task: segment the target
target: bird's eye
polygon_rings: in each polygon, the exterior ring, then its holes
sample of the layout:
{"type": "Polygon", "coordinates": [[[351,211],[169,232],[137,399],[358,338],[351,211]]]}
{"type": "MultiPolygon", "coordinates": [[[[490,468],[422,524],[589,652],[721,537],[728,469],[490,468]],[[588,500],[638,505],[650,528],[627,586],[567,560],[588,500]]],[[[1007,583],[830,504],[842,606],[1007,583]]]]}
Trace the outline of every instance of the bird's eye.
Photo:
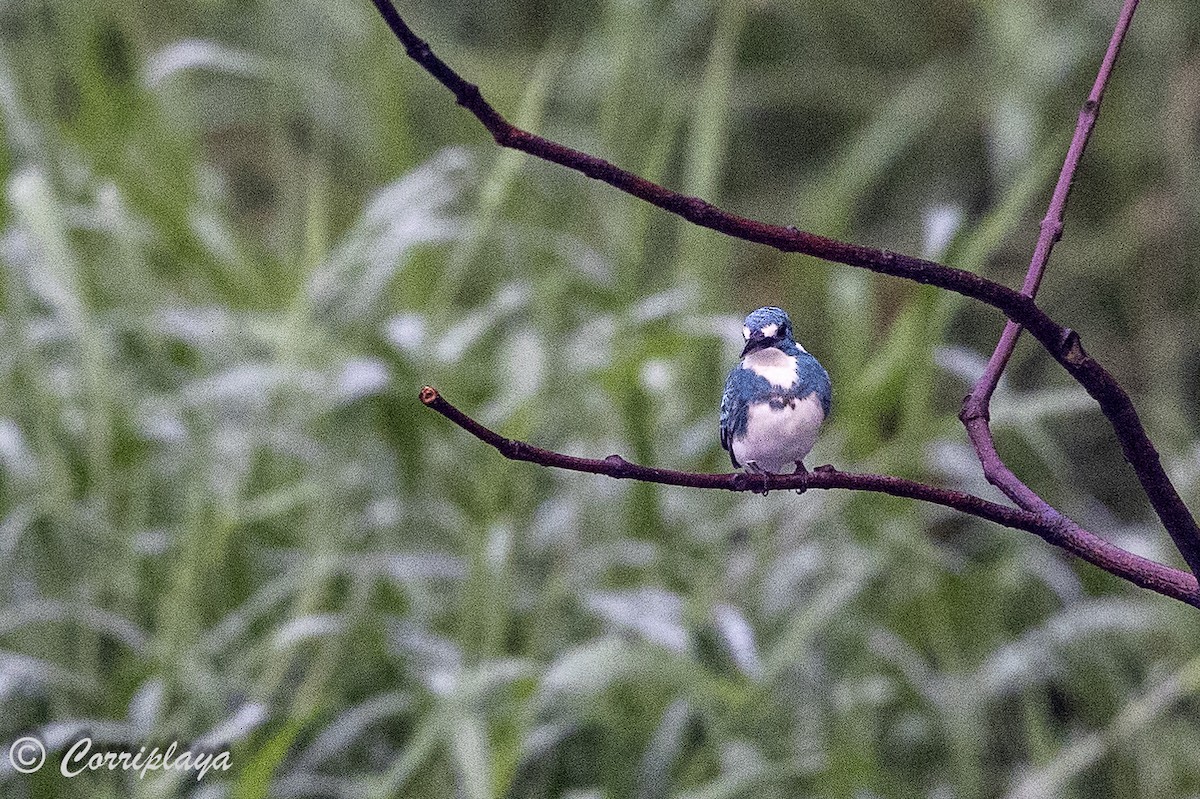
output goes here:
{"type": "Polygon", "coordinates": [[[743,326],[743,335],[744,339],[749,340],[751,333],[750,328],[747,326],[743,326]]]}

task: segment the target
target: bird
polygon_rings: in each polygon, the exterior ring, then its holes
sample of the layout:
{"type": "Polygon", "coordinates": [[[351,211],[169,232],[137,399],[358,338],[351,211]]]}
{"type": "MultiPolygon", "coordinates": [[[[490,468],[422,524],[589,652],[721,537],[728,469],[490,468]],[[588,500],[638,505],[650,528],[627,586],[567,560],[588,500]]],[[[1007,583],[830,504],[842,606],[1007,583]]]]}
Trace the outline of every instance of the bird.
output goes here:
{"type": "Polygon", "coordinates": [[[818,360],[795,341],[791,318],[779,307],[767,306],[753,311],[746,317],[742,332],[745,343],[739,362],[729,373],[722,399],[720,415],[720,442],[728,452],[733,466],[755,474],[778,474],[794,463],[796,473],[807,472],[803,461],[815,444],[821,426],[830,413],[832,396],[829,376],[818,360]]]}

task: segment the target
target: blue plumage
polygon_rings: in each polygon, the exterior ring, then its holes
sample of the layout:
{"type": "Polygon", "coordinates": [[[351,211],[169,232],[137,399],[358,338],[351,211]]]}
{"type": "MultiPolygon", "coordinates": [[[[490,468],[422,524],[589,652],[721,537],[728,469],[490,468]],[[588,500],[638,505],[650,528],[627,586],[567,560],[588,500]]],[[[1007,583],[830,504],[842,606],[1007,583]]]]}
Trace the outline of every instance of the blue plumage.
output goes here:
{"type": "Polygon", "coordinates": [[[732,465],[752,471],[778,472],[794,463],[798,471],[803,468],[802,460],[812,448],[821,425],[831,410],[831,387],[828,375],[818,361],[795,342],[790,319],[782,309],[764,306],[747,316],[743,332],[746,342],[741,361],[729,374],[722,400],[720,419],[720,443],[730,454],[732,465]]]}

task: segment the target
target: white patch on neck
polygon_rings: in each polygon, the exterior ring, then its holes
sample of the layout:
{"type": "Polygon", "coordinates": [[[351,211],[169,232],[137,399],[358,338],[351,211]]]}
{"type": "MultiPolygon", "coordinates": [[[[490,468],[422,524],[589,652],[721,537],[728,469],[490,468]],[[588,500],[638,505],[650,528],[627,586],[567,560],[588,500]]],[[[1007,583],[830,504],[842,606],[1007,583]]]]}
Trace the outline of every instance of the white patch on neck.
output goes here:
{"type": "Polygon", "coordinates": [[[772,346],[764,349],[753,351],[743,359],[742,367],[751,370],[775,386],[786,389],[790,389],[795,385],[797,378],[797,359],[772,346]]]}

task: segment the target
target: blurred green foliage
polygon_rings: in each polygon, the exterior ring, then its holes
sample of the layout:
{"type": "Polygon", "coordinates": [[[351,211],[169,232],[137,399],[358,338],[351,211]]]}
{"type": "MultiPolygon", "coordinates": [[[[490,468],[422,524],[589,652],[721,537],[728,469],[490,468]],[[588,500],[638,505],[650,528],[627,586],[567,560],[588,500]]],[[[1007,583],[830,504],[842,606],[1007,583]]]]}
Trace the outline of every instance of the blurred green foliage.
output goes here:
{"type": "MultiPolygon", "coordinates": [[[[988,495],[954,413],[1002,327],[998,315],[939,292],[725,240],[559,168],[495,148],[481,128],[403,54],[367,2],[72,3],[0,1],[0,278],[0,742],[38,734],[52,750],[46,768],[26,777],[0,763],[3,796],[264,797],[1175,797],[1200,793],[1196,612],[1071,561],[1028,536],[911,503],[835,492],[744,497],[639,485],[509,463],[418,405],[415,392],[426,382],[500,432],[565,451],[703,471],[728,468],[715,431],[721,383],[736,354],[741,315],[766,302],[791,310],[800,339],[832,372],[836,410],[812,461],[912,476],[988,495]],[[66,746],[86,733],[108,747],[231,741],[234,768],[206,775],[96,773],[65,779],[55,768],[66,746]]],[[[645,0],[413,3],[400,7],[413,26],[515,122],[747,215],[945,261],[1016,285],[1023,273],[1060,159],[1115,18],[1117,2],[656,2],[645,0]]],[[[1042,298],[1129,387],[1185,498],[1200,508],[1196,247],[1200,230],[1200,8],[1187,0],[1164,0],[1140,10],[1078,182],[1042,298]]],[[[1099,413],[1047,357],[1025,341],[993,406],[1001,449],[1034,487],[1081,522],[1146,555],[1174,561],[1099,413]]]]}

